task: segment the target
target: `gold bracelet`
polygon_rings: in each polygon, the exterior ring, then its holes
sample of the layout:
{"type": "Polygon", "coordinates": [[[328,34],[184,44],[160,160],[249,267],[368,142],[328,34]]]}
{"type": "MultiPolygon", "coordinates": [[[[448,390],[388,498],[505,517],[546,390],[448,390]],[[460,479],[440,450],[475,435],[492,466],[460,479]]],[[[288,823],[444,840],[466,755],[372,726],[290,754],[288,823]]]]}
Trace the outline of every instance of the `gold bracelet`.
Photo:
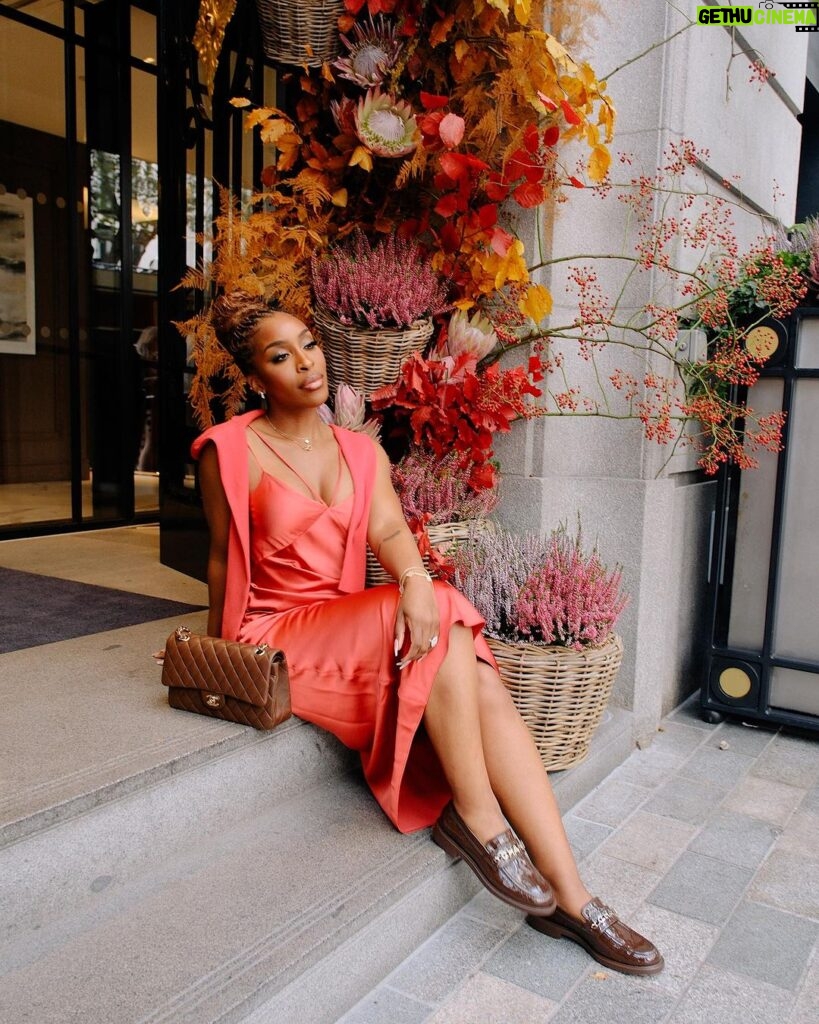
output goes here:
{"type": "Polygon", "coordinates": [[[427,570],[417,566],[411,566],[402,572],[398,580],[399,593],[403,596],[405,580],[412,576],[420,576],[425,578],[432,583],[433,579],[427,570]]]}

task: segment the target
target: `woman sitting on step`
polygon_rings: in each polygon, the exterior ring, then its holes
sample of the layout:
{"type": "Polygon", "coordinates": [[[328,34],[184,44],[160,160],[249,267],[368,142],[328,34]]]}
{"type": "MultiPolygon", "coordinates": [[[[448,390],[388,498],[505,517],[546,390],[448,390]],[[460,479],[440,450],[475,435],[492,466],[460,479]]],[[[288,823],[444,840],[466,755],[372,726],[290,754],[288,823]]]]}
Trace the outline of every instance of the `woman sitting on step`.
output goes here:
{"type": "Polygon", "coordinates": [[[253,643],[266,641],[286,651],[293,713],[331,732],[360,755],[366,780],[386,815],[402,833],[433,826],[432,839],[453,856],[463,858],[491,893],[526,913],[528,924],[547,935],[573,939],[605,966],[631,974],[652,974],[662,969],[663,959],[653,945],[624,924],[583,886],[562,823],[559,809],[531,736],[499,678],[477,611],[458,591],[428,576],[391,484],[388,456],[368,436],[325,424],[316,411],[329,398],[323,350],[302,321],[238,291],[215,300],[212,311],[215,333],[267,406],[205,431],[193,445],[210,533],[208,634],[253,643]],[[364,590],[366,545],[397,583],[364,590]]]}

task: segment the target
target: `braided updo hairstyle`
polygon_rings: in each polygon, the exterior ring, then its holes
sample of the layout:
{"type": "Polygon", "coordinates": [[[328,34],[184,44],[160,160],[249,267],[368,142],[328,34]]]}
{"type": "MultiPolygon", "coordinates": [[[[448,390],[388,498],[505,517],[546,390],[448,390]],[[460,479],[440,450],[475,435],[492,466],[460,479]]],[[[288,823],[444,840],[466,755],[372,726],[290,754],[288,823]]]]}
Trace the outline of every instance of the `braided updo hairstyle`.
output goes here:
{"type": "Polygon", "coordinates": [[[252,339],[262,320],[270,316],[277,311],[276,305],[258,296],[239,290],[234,290],[215,299],[210,308],[211,322],[218,340],[234,360],[243,374],[248,375],[253,372],[253,352],[252,339]]]}

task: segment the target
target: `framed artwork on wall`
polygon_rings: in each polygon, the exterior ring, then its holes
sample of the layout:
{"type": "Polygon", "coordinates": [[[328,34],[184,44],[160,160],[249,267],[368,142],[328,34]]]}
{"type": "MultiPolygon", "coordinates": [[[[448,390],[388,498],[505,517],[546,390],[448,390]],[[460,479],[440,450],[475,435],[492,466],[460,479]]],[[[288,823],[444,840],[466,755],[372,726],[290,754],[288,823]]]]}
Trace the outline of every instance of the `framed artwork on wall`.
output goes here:
{"type": "Polygon", "coordinates": [[[33,203],[31,198],[21,198],[15,193],[0,194],[0,353],[34,355],[36,351],[35,285],[33,218],[33,203]]]}

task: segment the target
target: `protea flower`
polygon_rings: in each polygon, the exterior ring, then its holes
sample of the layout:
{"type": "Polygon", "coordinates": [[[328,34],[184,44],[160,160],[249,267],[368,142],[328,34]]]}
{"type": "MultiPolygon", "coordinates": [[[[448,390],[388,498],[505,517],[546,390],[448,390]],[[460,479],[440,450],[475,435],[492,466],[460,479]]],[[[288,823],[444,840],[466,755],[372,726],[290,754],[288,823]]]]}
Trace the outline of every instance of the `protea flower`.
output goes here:
{"type": "Polygon", "coordinates": [[[395,38],[395,25],[387,22],[381,15],[376,24],[371,19],[368,26],[355,24],[356,39],[352,42],[346,35],[340,34],[341,40],[349,51],[347,55],[334,61],[333,66],[338,69],[342,77],[365,88],[380,85],[395,65],[403,48],[403,43],[395,38]]]}
{"type": "Polygon", "coordinates": [[[330,108],[335,121],[338,128],[343,134],[352,135],[356,134],[356,122],[355,117],[356,105],[354,100],[345,97],[340,100],[330,100],[330,108]]]}
{"type": "Polygon", "coordinates": [[[491,352],[498,345],[498,337],[491,322],[478,311],[470,319],[465,311],[457,310],[450,318],[446,345],[448,354],[456,358],[463,355],[469,355],[478,362],[491,352]]]}
{"type": "Polygon", "coordinates": [[[326,405],[319,408],[319,414],[324,421],[351,430],[367,434],[376,442],[380,442],[380,425],[378,421],[372,418],[365,421],[365,399],[363,393],[349,385],[343,383],[338,385],[336,392],[334,413],[330,411],[326,405]]]}
{"type": "Polygon", "coordinates": [[[404,156],[414,151],[420,140],[420,134],[412,108],[408,103],[381,92],[379,88],[375,87],[359,100],[355,115],[356,133],[360,141],[376,156],[397,157],[404,156]]]}

